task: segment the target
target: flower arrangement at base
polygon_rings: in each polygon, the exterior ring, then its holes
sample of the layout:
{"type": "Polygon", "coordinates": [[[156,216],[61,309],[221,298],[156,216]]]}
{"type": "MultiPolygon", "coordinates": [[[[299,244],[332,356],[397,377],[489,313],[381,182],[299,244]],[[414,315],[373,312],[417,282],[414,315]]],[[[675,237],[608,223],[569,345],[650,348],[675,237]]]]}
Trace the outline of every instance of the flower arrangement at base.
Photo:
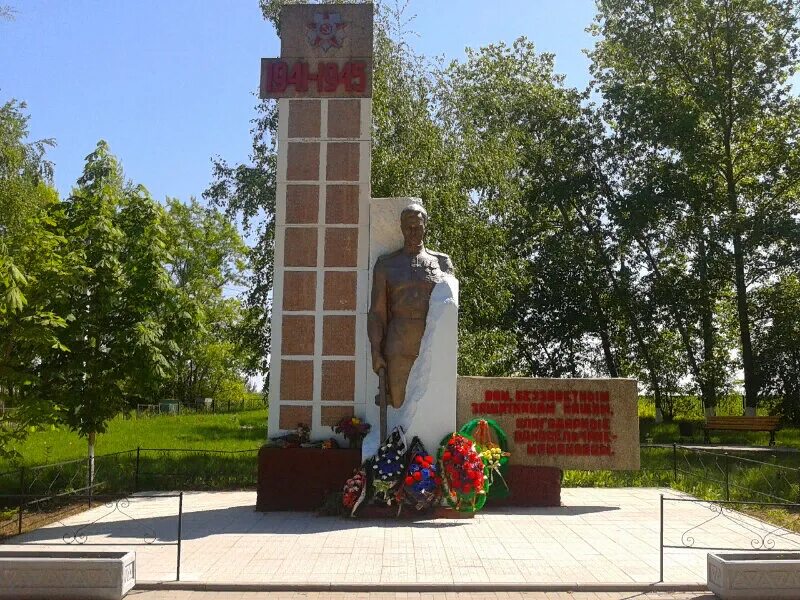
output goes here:
{"type": "Polygon", "coordinates": [[[434,458],[428,454],[419,438],[415,437],[412,441],[409,452],[410,457],[403,484],[402,493],[404,502],[418,510],[424,510],[436,504],[441,497],[441,486],[442,480],[439,474],[439,470],[434,458]]]}
{"type": "Polygon", "coordinates": [[[306,424],[302,423],[298,423],[297,428],[284,435],[271,438],[267,441],[267,446],[283,448],[297,448],[310,444],[310,427],[306,424]]]}
{"type": "Polygon", "coordinates": [[[458,511],[465,512],[474,512],[482,508],[486,500],[487,485],[485,471],[485,467],[474,440],[470,437],[459,433],[453,433],[445,439],[439,451],[439,458],[442,468],[445,499],[451,507],[458,511]]]}
{"type": "Polygon", "coordinates": [[[351,478],[347,480],[343,488],[342,503],[345,509],[350,510],[350,516],[355,516],[356,511],[365,498],[367,489],[367,479],[365,470],[362,468],[356,472],[351,478]]]}
{"type": "Polygon", "coordinates": [[[377,454],[371,459],[371,471],[372,485],[375,493],[374,498],[376,502],[390,505],[397,500],[397,492],[406,467],[405,462],[407,451],[407,446],[404,432],[402,427],[397,427],[390,434],[378,450],[377,454]]]}
{"type": "Polygon", "coordinates": [[[507,436],[495,421],[479,418],[471,421],[461,428],[459,432],[473,437],[476,443],[481,457],[484,463],[487,477],[487,491],[489,496],[493,498],[507,497],[510,491],[504,477],[509,459],[510,454],[507,450],[507,436]],[[497,478],[502,483],[502,487],[495,485],[497,478]]]}
{"type": "Polygon", "coordinates": [[[354,416],[352,417],[343,417],[338,423],[332,427],[335,433],[341,434],[349,441],[351,448],[355,448],[359,447],[364,437],[370,432],[371,425],[354,416]]]}

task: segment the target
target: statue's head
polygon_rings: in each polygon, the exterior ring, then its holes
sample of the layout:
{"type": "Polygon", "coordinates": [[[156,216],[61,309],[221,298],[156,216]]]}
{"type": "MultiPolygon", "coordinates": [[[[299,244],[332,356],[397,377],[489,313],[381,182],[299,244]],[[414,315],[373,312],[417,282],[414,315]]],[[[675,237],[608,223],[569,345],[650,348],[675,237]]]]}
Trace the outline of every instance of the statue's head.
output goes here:
{"type": "Polygon", "coordinates": [[[424,241],[425,234],[428,218],[427,210],[420,204],[416,203],[412,203],[402,210],[400,218],[401,226],[406,248],[416,248],[421,247],[424,241]]]}

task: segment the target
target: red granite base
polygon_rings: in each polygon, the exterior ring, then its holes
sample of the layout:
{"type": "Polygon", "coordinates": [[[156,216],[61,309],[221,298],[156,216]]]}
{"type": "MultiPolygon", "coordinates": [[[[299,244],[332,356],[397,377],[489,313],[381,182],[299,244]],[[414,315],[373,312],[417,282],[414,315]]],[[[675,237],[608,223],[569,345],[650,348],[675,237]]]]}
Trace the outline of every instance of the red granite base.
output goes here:
{"type": "MultiPolygon", "coordinates": [[[[256,511],[315,511],[321,507],[328,493],[340,491],[345,482],[361,464],[361,449],[324,450],[313,448],[280,448],[264,447],[259,452],[257,502],[256,511]]],[[[556,468],[510,465],[507,479],[511,495],[507,498],[491,498],[486,506],[528,507],[561,506],[561,470],[556,468]]],[[[469,518],[471,513],[462,513],[442,508],[421,515],[415,511],[403,510],[401,516],[409,518],[469,518]]],[[[397,508],[363,507],[359,512],[359,516],[367,518],[394,518],[397,508]]]]}
{"type": "Polygon", "coordinates": [[[533,467],[517,465],[509,465],[509,470],[506,478],[510,491],[509,498],[492,498],[487,501],[487,508],[492,506],[529,507],[561,506],[560,494],[561,490],[561,470],[553,467],[533,467]]]}
{"type": "Polygon", "coordinates": [[[258,482],[256,511],[314,511],[321,507],[328,493],[340,491],[346,481],[361,464],[361,449],[340,449],[324,450],[316,448],[283,448],[261,447],[258,457],[258,482]]]}

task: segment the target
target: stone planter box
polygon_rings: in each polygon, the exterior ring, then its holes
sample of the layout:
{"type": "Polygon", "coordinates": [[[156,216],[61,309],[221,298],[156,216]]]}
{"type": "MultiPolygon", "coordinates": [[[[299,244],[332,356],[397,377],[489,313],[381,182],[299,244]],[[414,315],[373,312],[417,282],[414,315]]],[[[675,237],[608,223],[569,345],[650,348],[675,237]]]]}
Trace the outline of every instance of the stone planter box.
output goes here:
{"type": "Polygon", "coordinates": [[[0,550],[0,598],[26,599],[24,598],[71,600],[120,600],[135,586],[135,552],[89,552],[47,551],[43,550],[29,551],[0,550]]]}
{"type": "Polygon", "coordinates": [[[800,599],[800,553],[783,552],[779,553],[761,552],[759,553],[740,553],[708,554],[707,563],[707,581],[709,590],[723,600],[738,599],[750,600],[769,599],[800,599]]]}

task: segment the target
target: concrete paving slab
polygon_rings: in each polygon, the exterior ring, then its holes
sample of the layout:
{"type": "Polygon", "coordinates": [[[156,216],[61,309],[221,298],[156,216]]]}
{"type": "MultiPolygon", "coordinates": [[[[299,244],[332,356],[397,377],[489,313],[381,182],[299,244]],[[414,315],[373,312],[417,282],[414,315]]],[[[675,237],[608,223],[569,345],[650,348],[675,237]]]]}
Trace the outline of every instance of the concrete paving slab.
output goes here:
{"type": "Polygon", "coordinates": [[[159,590],[135,590],[126,597],[132,600],[564,600],[715,600],[716,596],[707,592],[657,592],[653,593],[621,592],[493,592],[469,593],[418,593],[410,592],[382,593],[378,592],[357,594],[341,592],[231,592],[176,591],[159,590]]]}
{"type": "MultiPolygon", "coordinates": [[[[443,519],[432,521],[361,520],[319,516],[309,513],[255,513],[255,491],[184,493],[181,533],[181,580],[190,582],[274,586],[414,585],[434,587],[414,590],[436,592],[472,584],[491,583],[515,592],[514,586],[554,584],[589,591],[592,585],[620,584],[642,588],[659,580],[660,495],[683,500],[692,497],[667,489],[643,488],[579,488],[562,490],[563,507],[488,510],[471,519],[443,519]]],[[[78,526],[85,545],[68,544],[76,549],[129,548],[137,552],[137,581],[175,581],[177,560],[177,498],[131,497],[125,508],[101,506],[8,541],[5,547],[65,549],[63,540],[73,540],[78,526]]],[[[690,536],[696,545],[716,545],[750,550],[752,539],[774,541],[777,549],[800,548],[800,537],[742,514],[726,511],[717,515],[703,502],[665,502],[665,545],[682,545],[690,536]]],[[[664,578],[667,583],[705,585],[707,550],[667,549],[664,554],[664,578]]]]}

